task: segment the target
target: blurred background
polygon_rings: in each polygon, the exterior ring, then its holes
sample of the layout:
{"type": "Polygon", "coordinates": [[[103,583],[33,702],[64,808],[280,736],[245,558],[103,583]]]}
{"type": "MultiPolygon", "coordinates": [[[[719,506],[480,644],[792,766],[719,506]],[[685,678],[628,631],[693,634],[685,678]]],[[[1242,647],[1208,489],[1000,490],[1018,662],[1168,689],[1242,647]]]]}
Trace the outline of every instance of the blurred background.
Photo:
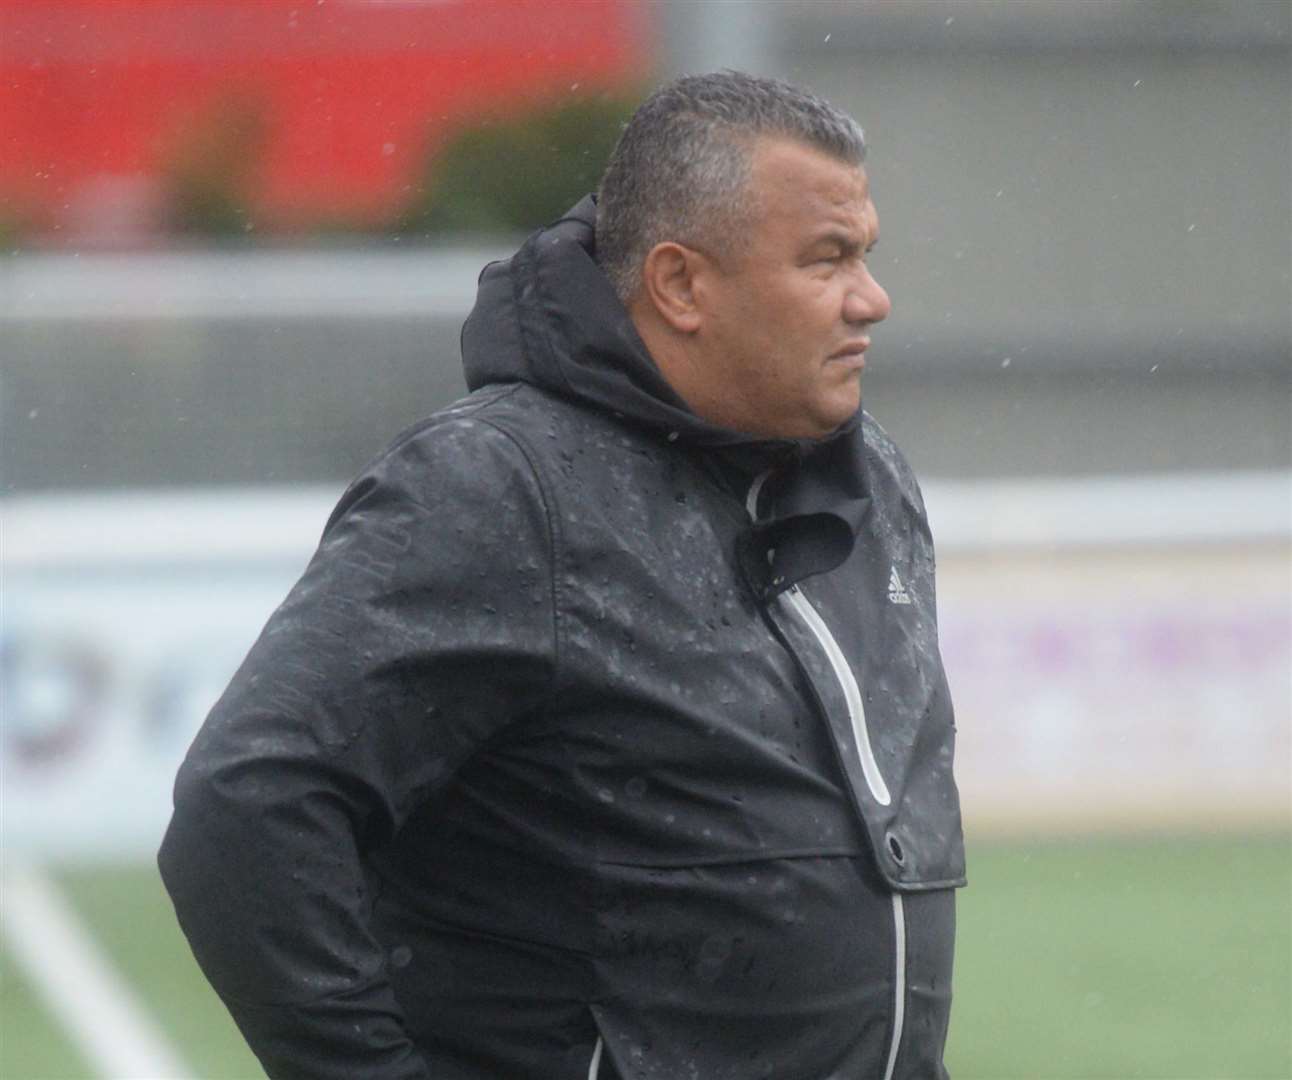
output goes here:
{"type": "Polygon", "coordinates": [[[3,530],[0,768],[3,838],[0,1077],[253,1077],[261,1075],[189,957],[152,867],[178,762],[215,696],[304,564],[345,481],[399,429],[462,394],[457,337],[481,267],[594,187],[621,122],[651,86],[676,73],[730,67],[789,78],[823,94],[863,122],[883,236],[873,267],[896,305],[867,360],[866,405],[902,444],[922,479],[939,553],[943,648],[957,707],[971,887],[961,894],[957,994],[948,1058],[956,1078],[1292,1078],[1292,6],[1282,0],[766,0],[0,0],[0,526],[3,530]]]}

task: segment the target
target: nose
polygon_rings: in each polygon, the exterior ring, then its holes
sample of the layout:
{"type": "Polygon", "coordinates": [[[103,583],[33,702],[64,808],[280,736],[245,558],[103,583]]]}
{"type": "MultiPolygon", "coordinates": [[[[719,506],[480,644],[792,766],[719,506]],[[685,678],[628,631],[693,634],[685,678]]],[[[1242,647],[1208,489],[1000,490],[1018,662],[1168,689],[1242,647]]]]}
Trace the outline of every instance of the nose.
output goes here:
{"type": "Polygon", "coordinates": [[[872,275],[866,265],[862,262],[859,266],[859,271],[852,281],[844,299],[843,318],[847,323],[876,323],[886,318],[891,311],[891,302],[887,293],[872,275]]]}

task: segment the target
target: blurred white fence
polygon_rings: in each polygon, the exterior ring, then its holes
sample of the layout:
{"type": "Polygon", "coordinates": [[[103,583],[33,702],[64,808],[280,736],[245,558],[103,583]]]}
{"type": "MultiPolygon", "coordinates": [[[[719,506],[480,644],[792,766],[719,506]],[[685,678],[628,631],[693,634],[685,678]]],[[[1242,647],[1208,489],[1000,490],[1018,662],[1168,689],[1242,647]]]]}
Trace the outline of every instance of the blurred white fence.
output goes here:
{"type": "Polygon", "coordinates": [[[1285,474],[1219,474],[1158,479],[968,486],[928,495],[935,534],[943,539],[939,594],[942,642],[959,719],[958,772],[969,824],[997,830],[1029,831],[1101,827],[1210,827],[1292,825],[1292,478],[1285,474]]]}
{"type": "MultiPolygon", "coordinates": [[[[925,491],[939,548],[942,638],[958,714],[960,779],[970,826],[1037,830],[1105,825],[1287,822],[1292,801],[1292,473],[1260,473],[1018,483],[928,484],[925,491]]],[[[10,498],[3,502],[3,721],[0,754],[5,852],[63,858],[134,857],[154,851],[168,816],[173,774],[200,721],[268,616],[304,566],[339,490],[329,487],[10,498]]]]}

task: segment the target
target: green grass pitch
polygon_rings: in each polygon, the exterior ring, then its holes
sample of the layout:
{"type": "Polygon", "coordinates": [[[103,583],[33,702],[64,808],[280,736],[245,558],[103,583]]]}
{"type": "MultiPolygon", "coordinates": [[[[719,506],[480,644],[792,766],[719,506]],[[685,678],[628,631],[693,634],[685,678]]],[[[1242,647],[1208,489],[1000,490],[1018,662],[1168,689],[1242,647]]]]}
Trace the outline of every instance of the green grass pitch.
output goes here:
{"type": "MultiPolygon", "coordinates": [[[[970,843],[970,888],[960,893],[955,1003],[947,1061],[955,1080],[1244,1080],[1292,1078],[1292,835],[1213,835],[970,843]]],[[[104,949],[199,1077],[250,1078],[263,1076],[194,966],[151,866],[61,870],[56,877],[104,949]]],[[[0,953],[0,1078],[15,1080],[93,1077],[57,1029],[6,954],[0,953]]]]}

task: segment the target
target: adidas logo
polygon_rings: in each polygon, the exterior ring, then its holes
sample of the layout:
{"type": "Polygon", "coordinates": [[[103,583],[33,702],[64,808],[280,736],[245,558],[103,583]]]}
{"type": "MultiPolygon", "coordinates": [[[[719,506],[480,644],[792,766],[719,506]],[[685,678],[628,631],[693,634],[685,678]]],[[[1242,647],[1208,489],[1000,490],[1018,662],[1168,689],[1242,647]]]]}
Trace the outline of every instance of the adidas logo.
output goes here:
{"type": "Polygon", "coordinates": [[[888,599],[895,604],[908,605],[912,603],[911,598],[900,578],[895,566],[892,565],[888,585],[888,599]]]}

